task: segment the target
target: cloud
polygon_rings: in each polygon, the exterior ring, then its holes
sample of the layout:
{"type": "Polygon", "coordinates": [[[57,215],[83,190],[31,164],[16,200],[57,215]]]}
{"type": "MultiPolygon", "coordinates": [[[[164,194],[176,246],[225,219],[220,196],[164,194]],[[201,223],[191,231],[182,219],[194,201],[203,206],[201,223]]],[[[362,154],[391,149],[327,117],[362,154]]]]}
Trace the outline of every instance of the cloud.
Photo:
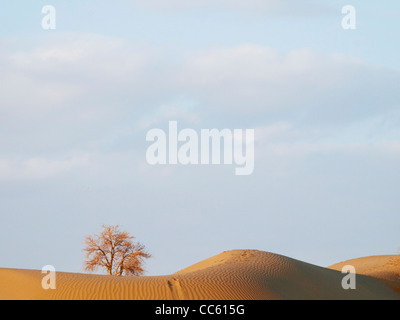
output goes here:
{"type": "MultiPolygon", "coordinates": [[[[180,124],[201,128],[258,128],[258,134],[283,146],[335,144],[335,132],[347,132],[347,138],[359,131],[354,123],[369,119],[382,119],[370,124],[359,140],[345,143],[364,143],[372,133],[381,142],[390,134],[390,142],[396,141],[397,131],[393,131],[400,116],[396,111],[400,103],[400,92],[396,89],[400,79],[399,71],[370,65],[352,57],[334,54],[322,54],[310,49],[301,49],[282,52],[266,46],[247,44],[231,47],[217,47],[199,50],[172,52],[149,47],[140,47],[131,41],[90,34],[61,34],[56,38],[50,38],[32,46],[5,49],[0,56],[0,65],[4,71],[0,75],[0,158],[10,159],[14,156],[25,159],[52,159],[87,152],[124,152],[134,149],[139,155],[145,152],[144,131],[152,127],[166,126],[169,120],[179,120],[180,124]],[[322,126],[328,130],[325,141],[314,141],[323,131],[319,131],[322,126]]],[[[7,162],[2,164],[3,177],[21,167],[26,176],[31,176],[28,163],[21,163],[15,166],[7,162]]],[[[309,150],[325,150],[313,147],[309,150]]]]}
{"type": "Polygon", "coordinates": [[[156,126],[160,125],[164,125],[172,120],[176,120],[187,123],[192,125],[194,124],[199,125],[201,122],[201,118],[199,114],[199,110],[196,109],[197,106],[189,101],[179,99],[175,102],[169,103],[164,104],[157,108],[152,112],[145,115],[134,126],[139,130],[147,130],[156,126]]]}
{"type": "Polygon", "coordinates": [[[370,65],[351,57],[335,54],[322,54],[309,49],[293,50],[287,53],[282,53],[268,47],[250,44],[227,48],[216,48],[188,54],[185,58],[180,76],[181,85],[204,105],[236,113],[268,114],[274,116],[297,118],[323,123],[350,121],[384,112],[399,107],[400,95],[396,85],[400,80],[400,71],[370,65]]]}
{"type": "MultiPolygon", "coordinates": [[[[371,155],[400,156],[400,130],[391,125],[387,127],[385,117],[378,116],[376,117],[362,120],[349,124],[336,126],[316,127],[304,127],[287,122],[279,122],[269,125],[255,128],[256,146],[258,151],[259,161],[271,159],[292,159],[302,157],[307,157],[314,154],[323,154],[328,155],[341,154],[345,154],[349,156],[362,155],[369,156],[371,155]]],[[[395,113],[386,114],[386,118],[395,118],[399,116],[395,113]]]]}
{"type": "Polygon", "coordinates": [[[321,3],[321,1],[309,0],[298,1],[296,0],[250,0],[246,1],[236,0],[194,0],[190,1],[182,0],[172,0],[168,1],[158,0],[132,0],[131,2],[134,6],[147,9],[168,11],[191,10],[232,10],[254,12],[270,15],[293,15],[298,16],[323,15],[331,13],[332,11],[331,7],[326,3],[321,3]]]}
{"type": "Polygon", "coordinates": [[[9,50],[9,54],[1,57],[0,63],[3,71],[0,77],[0,105],[12,109],[25,107],[24,111],[32,110],[36,112],[45,109],[59,108],[75,100],[91,94],[99,93],[99,88],[108,92],[116,92],[120,84],[128,82],[132,85],[140,87],[147,70],[152,55],[149,49],[136,47],[126,40],[102,36],[94,34],[62,34],[58,37],[41,42],[35,46],[13,51],[9,50]]]}
{"type": "MultiPolygon", "coordinates": [[[[9,152],[16,154],[38,154],[62,151],[66,149],[88,148],[93,142],[102,140],[115,131],[121,130],[120,125],[127,119],[126,114],[135,110],[140,114],[146,110],[146,98],[152,94],[156,74],[152,69],[157,65],[152,49],[147,47],[139,47],[126,40],[91,34],[60,34],[55,37],[40,38],[36,44],[21,45],[22,39],[18,40],[19,45],[14,47],[3,42],[5,49],[0,56],[0,67],[2,71],[0,75],[0,144],[2,148],[0,155],[9,152]]],[[[163,90],[155,90],[157,94],[161,94],[163,90]]]]}
{"type": "Polygon", "coordinates": [[[80,155],[65,159],[32,158],[24,160],[8,160],[0,159],[0,181],[23,180],[37,180],[54,178],[72,171],[78,168],[88,167],[90,160],[89,155],[80,155]]]}

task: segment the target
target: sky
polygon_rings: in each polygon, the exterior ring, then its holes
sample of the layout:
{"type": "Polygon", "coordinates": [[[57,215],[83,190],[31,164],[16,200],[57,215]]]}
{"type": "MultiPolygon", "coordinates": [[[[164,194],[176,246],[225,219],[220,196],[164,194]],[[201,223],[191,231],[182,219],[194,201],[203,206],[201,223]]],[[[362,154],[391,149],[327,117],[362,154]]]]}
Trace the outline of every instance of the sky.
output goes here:
{"type": "Polygon", "coordinates": [[[0,267],[34,269],[52,264],[58,271],[83,272],[84,240],[87,235],[101,232],[101,224],[117,224],[137,238],[153,256],[145,263],[146,275],[170,274],[209,257],[230,249],[254,249],[273,252],[318,265],[325,266],[356,257],[399,253],[400,114],[399,1],[378,1],[219,0],[115,0],[45,1],[5,0],[0,3],[0,222],[0,267]],[[247,176],[234,175],[234,165],[149,165],[146,161],[146,133],[153,128],[167,128],[169,121],[177,121],[179,129],[254,129],[254,172],[247,176]],[[56,29],[45,30],[42,26],[44,5],[52,5],[56,10],[56,29]],[[344,29],[342,7],[350,4],[356,9],[356,29],[344,29]]]}

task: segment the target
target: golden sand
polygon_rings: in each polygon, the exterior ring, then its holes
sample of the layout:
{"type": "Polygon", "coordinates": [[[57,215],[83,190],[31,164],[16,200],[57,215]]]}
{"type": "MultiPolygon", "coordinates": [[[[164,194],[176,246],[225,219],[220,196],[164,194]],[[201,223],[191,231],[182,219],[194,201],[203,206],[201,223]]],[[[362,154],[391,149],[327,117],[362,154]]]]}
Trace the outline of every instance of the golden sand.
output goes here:
{"type": "Polygon", "coordinates": [[[171,275],[163,276],[123,277],[60,272],[56,272],[56,290],[44,290],[41,283],[44,276],[41,271],[12,269],[0,269],[0,299],[36,299],[78,300],[95,299],[108,300],[112,299],[151,300],[215,300],[290,299],[400,299],[400,256],[366,257],[348,261],[326,268],[314,265],[277,254],[254,250],[234,250],[225,252],[200,262],[171,275]],[[356,290],[344,290],[341,284],[344,276],[341,272],[341,266],[351,264],[357,269],[356,290]]]}

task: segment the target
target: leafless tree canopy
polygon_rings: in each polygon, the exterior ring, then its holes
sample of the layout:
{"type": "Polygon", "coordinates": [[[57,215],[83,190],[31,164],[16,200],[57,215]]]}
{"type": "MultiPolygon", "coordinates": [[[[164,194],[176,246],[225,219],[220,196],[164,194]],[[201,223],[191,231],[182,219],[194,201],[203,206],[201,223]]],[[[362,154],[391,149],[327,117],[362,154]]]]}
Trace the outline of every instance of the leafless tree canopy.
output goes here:
{"type": "Polygon", "coordinates": [[[134,236],[130,236],[128,232],[121,232],[118,225],[114,226],[109,226],[103,225],[103,230],[99,235],[87,236],[86,238],[84,251],[86,252],[86,261],[84,262],[85,270],[89,272],[95,271],[99,268],[106,268],[108,275],[127,276],[133,276],[142,275],[145,269],[142,268],[143,260],[152,256],[146,251],[144,246],[139,243],[133,243],[134,236]]]}

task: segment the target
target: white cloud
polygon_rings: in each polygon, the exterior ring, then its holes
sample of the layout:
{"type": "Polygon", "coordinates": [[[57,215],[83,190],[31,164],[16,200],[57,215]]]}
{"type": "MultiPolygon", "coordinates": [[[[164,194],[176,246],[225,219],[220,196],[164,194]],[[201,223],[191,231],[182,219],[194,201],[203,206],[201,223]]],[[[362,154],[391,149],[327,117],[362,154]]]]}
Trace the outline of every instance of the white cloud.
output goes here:
{"type": "Polygon", "coordinates": [[[126,40],[90,34],[68,34],[58,33],[56,37],[45,37],[35,44],[13,46],[3,43],[5,48],[0,57],[0,122],[0,155],[10,152],[25,156],[69,149],[87,148],[94,141],[103,139],[114,132],[120,130],[119,126],[128,120],[126,113],[133,113],[131,121],[135,119],[135,110],[140,115],[146,111],[145,97],[149,97],[154,91],[157,96],[162,90],[152,88],[159,74],[151,71],[157,63],[154,52],[151,48],[137,46],[126,40]]]}
{"type": "Polygon", "coordinates": [[[295,131],[291,123],[281,121],[267,126],[261,127],[256,128],[255,131],[256,135],[255,136],[255,140],[264,143],[269,141],[286,140],[295,137],[299,137],[300,133],[295,131]]]}
{"type": "Polygon", "coordinates": [[[136,47],[126,40],[110,38],[93,34],[61,34],[59,38],[48,40],[34,47],[12,51],[7,55],[1,57],[0,62],[2,69],[0,77],[0,105],[8,111],[23,109],[25,112],[64,107],[78,99],[86,99],[87,95],[119,91],[121,84],[128,83],[133,86],[141,86],[148,70],[146,70],[152,58],[151,50],[136,47]]]}
{"type": "Polygon", "coordinates": [[[318,15],[324,15],[332,12],[331,8],[328,4],[313,0],[304,0],[300,1],[296,0],[249,0],[245,1],[239,0],[193,0],[189,1],[185,0],[171,0],[167,1],[163,0],[131,0],[131,2],[134,6],[154,10],[172,10],[170,11],[200,9],[209,10],[219,10],[223,9],[227,10],[250,11],[271,15],[299,15],[303,16],[318,15]]]}
{"type": "Polygon", "coordinates": [[[164,104],[157,108],[152,112],[145,115],[134,126],[139,130],[148,130],[149,128],[153,128],[158,125],[164,125],[172,120],[178,120],[192,125],[195,124],[197,125],[201,123],[201,116],[199,115],[199,111],[195,108],[198,107],[189,101],[181,100],[176,101],[178,102],[168,103],[164,104]]]}
{"type": "Polygon", "coordinates": [[[379,116],[362,120],[349,124],[336,126],[310,127],[301,127],[288,122],[279,122],[266,126],[256,128],[256,146],[260,159],[270,159],[273,157],[281,158],[304,157],[314,154],[328,154],[367,155],[377,154],[389,156],[395,155],[400,156],[400,130],[391,126],[385,127],[386,118],[395,118],[397,113],[391,113],[384,116],[379,116]]]}
{"type": "Polygon", "coordinates": [[[262,152],[259,152],[260,156],[259,160],[266,158],[277,157],[279,158],[284,157],[288,159],[294,160],[294,157],[305,157],[314,154],[324,154],[328,155],[337,154],[345,154],[350,157],[356,155],[381,155],[391,156],[395,155],[400,156],[400,143],[396,142],[387,142],[371,144],[365,142],[363,143],[354,143],[336,144],[329,142],[310,142],[306,143],[302,142],[300,143],[297,142],[293,143],[279,143],[267,145],[262,148],[262,152]]]}
{"type": "Polygon", "coordinates": [[[370,65],[349,57],[335,54],[325,55],[308,49],[291,51],[287,53],[282,53],[265,46],[249,44],[231,48],[216,48],[187,54],[179,78],[182,87],[200,100],[205,105],[233,112],[264,114],[296,117],[321,122],[339,122],[352,120],[393,109],[399,104],[400,98],[396,85],[400,80],[400,72],[370,65]]]}
{"type": "MultiPolygon", "coordinates": [[[[106,151],[116,147],[121,151],[144,145],[143,131],[153,126],[166,125],[169,120],[179,120],[184,125],[239,128],[238,123],[245,128],[257,127],[256,142],[269,141],[282,144],[282,148],[305,145],[311,150],[325,150],[313,146],[338,143],[330,140],[333,131],[340,130],[353,137],[355,131],[342,130],[354,122],[371,117],[398,118],[392,111],[399,106],[400,96],[397,85],[400,81],[399,72],[369,65],[354,58],[332,54],[321,54],[309,49],[291,51],[284,53],[265,46],[248,44],[232,47],[220,47],[186,52],[181,60],[177,54],[172,61],[170,54],[150,48],[140,48],[126,40],[86,34],[67,35],[23,50],[5,50],[0,56],[0,66],[5,67],[0,77],[0,134],[1,156],[6,159],[10,154],[25,158],[53,158],[63,154],[91,151],[98,152],[104,145],[106,151]],[[315,141],[319,134],[318,127],[331,127],[327,140],[315,141]]],[[[15,177],[18,166],[2,163],[3,177],[11,171],[15,177]]],[[[26,176],[35,171],[33,163],[19,164],[26,176]]],[[[344,143],[361,143],[368,140],[366,132],[359,140],[344,143]]],[[[388,127],[379,127],[381,131],[390,131],[396,124],[392,122],[388,127]]],[[[390,141],[395,141],[394,132],[390,141]]],[[[373,122],[369,128],[377,127],[373,122]]],[[[53,168],[49,162],[47,168],[53,168]]]]}
{"type": "Polygon", "coordinates": [[[18,161],[14,160],[5,160],[0,159],[0,181],[21,180],[37,180],[54,178],[72,171],[78,168],[83,168],[88,166],[90,162],[90,158],[89,155],[80,155],[65,159],[32,158],[18,161]]]}
{"type": "Polygon", "coordinates": [[[0,76],[0,108],[4,115],[0,121],[6,125],[11,115],[19,118],[27,115],[32,119],[50,110],[61,110],[76,120],[95,121],[100,118],[109,121],[120,112],[129,109],[141,112],[141,116],[152,116],[166,110],[173,110],[186,113],[185,117],[197,117],[196,113],[210,113],[214,109],[244,112],[274,112],[284,116],[288,114],[327,121],[340,121],[385,111],[398,105],[400,98],[396,85],[400,80],[400,72],[369,65],[350,57],[331,54],[321,54],[309,49],[301,49],[283,53],[265,46],[246,44],[234,47],[221,47],[187,52],[180,61],[175,55],[172,63],[171,54],[148,48],[140,48],[126,40],[84,34],[64,36],[52,43],[46,43],[24,51],[20,50],[0,57],[0,66],[4,66],[4,71],[0,76]],[[195,112],[184,105],[170,106],[188,103],[196,105],[195,112]]]}

